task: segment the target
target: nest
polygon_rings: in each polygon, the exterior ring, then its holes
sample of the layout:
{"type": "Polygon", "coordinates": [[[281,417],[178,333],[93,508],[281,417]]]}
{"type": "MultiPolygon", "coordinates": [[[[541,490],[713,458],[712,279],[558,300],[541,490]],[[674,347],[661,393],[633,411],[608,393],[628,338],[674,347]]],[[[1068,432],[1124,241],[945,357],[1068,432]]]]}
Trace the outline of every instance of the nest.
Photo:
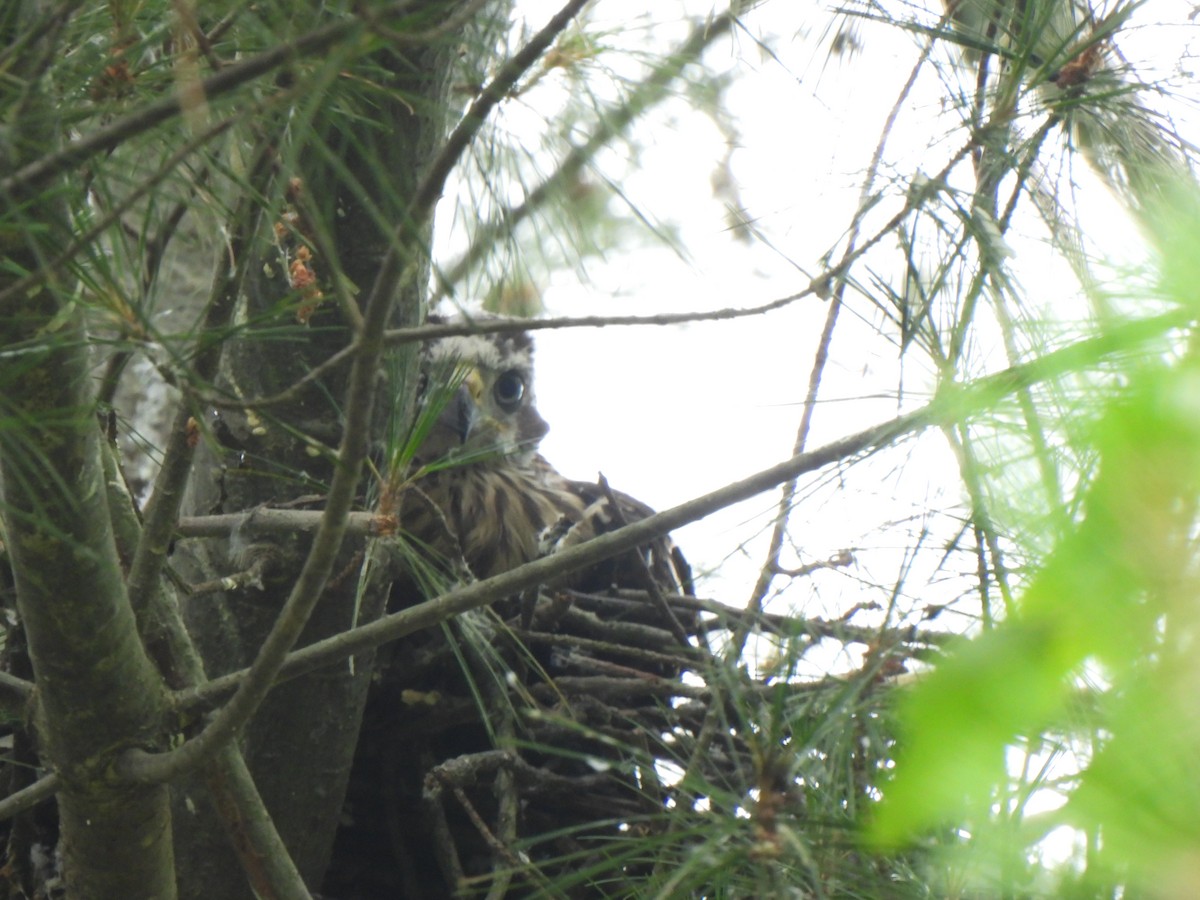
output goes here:
{"type": "Polygon", "coordinates": [[[572,896],[616,896],[645,863],[625,856],[628,835],[662,829],[673,792],[660,771],[662,763],[676,760],[699,722],[697,701],[708,693],[699,680],[686,674],[704,668],[711,657],[702,648],[701,602],[689,597],[653,597],[637,590],[601,595],[562,590],[468,614],[441,628],[413,636],[390,647],[369,701],[347,800],[347,813],[325,889],[328,897],[344,900],[484,894],[535,895],[551,880],[560,886],[576,881],[572,896]]]}

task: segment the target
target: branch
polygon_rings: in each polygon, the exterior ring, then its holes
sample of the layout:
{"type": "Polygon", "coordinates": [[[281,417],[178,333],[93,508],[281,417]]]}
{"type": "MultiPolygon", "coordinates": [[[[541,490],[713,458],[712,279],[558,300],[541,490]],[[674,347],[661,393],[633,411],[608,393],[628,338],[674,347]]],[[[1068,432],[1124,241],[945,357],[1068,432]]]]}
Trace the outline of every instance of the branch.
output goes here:
{"type": "Polygon", "coordinates": [[[452,336],[519,332],[582,327],[669,325],[709,321],[723,321],[756,316],[777,310],[814,293],[816,289],[810,288],[752,307],[731,307],[718,310],[646,315],[593,316],[528,319],[484,319],[426,325],[410,328],[389,329],[384,336],[390,346],[419,341],[430,341],[452,336]]]}
{"type": "Polygon", "coordinates": [[[13,714],[19,717],[25,714],[26,708],[34,693],[34,684],[5,672],[0,672],[0,710],[13,714]]]}
{"type": "MultiPolygon", "coordinates": [[[[323,514],[316,510],[293,510],[270,508],[258,508],[246,512],[179,518],[176,529],[177,536],[188,538],[227,538],[235,531],[245,534],[299,534],[315,532],[319,527],[323,514]]],[[[348,513],[346,525],[347,534],[358,536],[378,536],[387,533],[387,520],[375,513],[365,512],[348,513]]]]}
{"type": "MultiPolygon", "coordinates": [[[[9,41],[0,51],[0,71],[11,72],[15,69],[21,72],[21,78],[31,80],[31,72],[13,66],[13,62],[30,47],[47,40],[48,36],[61,29],[70,18],[83,4],[83,0],[65,0],[57,9],[47,10],[42,14],[39,20],[14,37],[9,33],[4,36],[9,41]]],[[[47,41],[47,46],[53,46],[53,41],[47,41]]]]}
{"type": "Polygon", "coordinates": [[[19,814],[56,794],[61,785],[61,780],[56,773],[50,773],[0,801],[0,821],[4,821],[19,814]]]}
{"type": "MultiPolygon", "coordinates": [[[[932,37],[923,48],[887,117],[861,186],[858,205],[849,229],[845,250],[836,269],[844,274],[861,253],[856,246],[865,217],[873,205],[870,200],[887,143],[901,110],[934,46],[932,37]]],[[[792,452],[800,452],[806,446],[829,351],[844,299],[846,279],[840,278],[834,290],[810,371],[809,380],[792,452]]],[[[796,482],[785,483],[779,497],[776,516],[769,541],[767,555],[746,607],[753,614],[759,612],[775,578],[780,572],[779,561],[785,538],[790,514],[795,504],[796,482]]],[[[740,624],[735,630],[730,641],[739,656],[749,634],[740,624]]],[[[943,22],[950,16],[948,11],[943,17],[943,22]]]]}
{"type": "MultiPolygon", "coordinates": [[[[202,774],[218,817],[257,896],[279,900],[309,900],[309,893],[258,792],[239,749],[234,743],[221,749],[202,774]]],[[[139,621],[144,642],[172,685],[197,686],[206,679],[203,663],[186,629],[176,597],[168,594],[162,579],[155,573],[150,580],[139,621]]],[[[119,474],[116,447],[109,445],[104,454],[109,509],[122,559],[138,555],[130,548],[148,546],[145,532],[137,518],[135,504],[119,474]]],[[[190,453],[185,443],[171,451],[177,456],[190,453]]],[[[158,516],[173,515],[174,510],[164,514],[165,505],[161,504],[158,516]]],[[[168,538],[171,521],[163,518],[168,538]]],[[[197,357],[204,360],[204,348],[198,348],[197,357]]],[[[156,482],[156,493],[164,487],[161,481],[156,482]]],[[[164,461],[164,470],[174,465],[164,461]]]]}
{"type": "MultiPolygon", "coordinates": [[[[9,349],[0,360],[0,380],[5,386],[5,417],[11,424],[0,463],[4,541],[12,566],[17,610],[26,631],[30,660],[37,684],[39,750],[50,759],[66,785],[58,805],[67,887],[75,896],[174,896],[168,794],[163,788],[115,786],[103,774],[108,755],[156,732],[166,712],[166,689],[140,642],[126,592],[107,502],[100,430],[96,419],[83,309],[70,299],[74,286],[66,279],[57,291],[25,291],[0,315],[0,344],[9,349]]],[[[4,286],[70,241],[68,198],[79,195],[66,180],[39,190],[22,181],[7,180],[0,199],[10,216],[0,270],[0,286],[4,286]]],[[[6,111],[5,127],[22,157],[54,147],[61,123],[48,84],[26,84],[20,102],[6,111]]],[[[21,3],[5,5],[5,15],[20,13],[21,3]]],[[[60,52],[48,38],[44,54],[60,52]]]]}
{"type": "Polygon", "coordinates": [[[260,796],[240,750],[233,744],[219,749],[216,758],[204,769],[204,780],[220,819],[224,826],[256,897],[278,900],[311,900],[311,896],[260,796]]]}
{"type": "MultiPolygon", "coordinates": [[[[512,319],[438,324],[388,330],[384,336],[389,346],[469,334],[487,334],[578,327],[666,325],[705,321],[719,321],[750,317],[774,311],[811,295],[826,298],[830,295],[830,286],[842,279],[849,267],[894,229],[910,213],[940,188],[948,174],[976,145],[969,140],[937,174],[909,192],[905,205],[869,238],[855,249],[848,250],[839,262],[813,277],[806,288],[755,307],[729,308],[713,311],[659,314],[646,316],[598,316],[545,319],[512,319]]],[[[204,396],[205,402],[218,407],[259,409],[292,401],[297,398],[304,387],[355,357],[357,342],[351,342],[287,389],[270,397],[251,399],[204,396]]],[[[384,263],[395,261],[388,257],[384,263]]]]}
{"type": "MultiPolygon", "coordinates": [[[[972,140],[963,146],[937,175],[910,191],[904,206],[857,249],[847,251],[839,263],[814,276],[806,288],[756,307],[723,309],[718,311],[659,314],[647,316],[600,316],[529,320],[523,319],[498,320],[432,325],[388,330],[384,336],[389,346],[456,335],[501,333],[575,327],[601,327],[619,325],[666,325],[705,321],[718,321],[755,316],[779,309],[811,295],[827,299],[832,284],[840,280],[849,267],[894,229],[905,217],[937,191],[947,175],[976,145],[972,140]]],[[[357,350],[357,343],[353,342],[333,355],[286,390],[266,398],[251,399],[204,396],[205,402],[218,407],[258,409],[293,401],[305,386],[352,359],[357,350]]],[[[395,261],[385,257],[385,263],[395,261]]]]}

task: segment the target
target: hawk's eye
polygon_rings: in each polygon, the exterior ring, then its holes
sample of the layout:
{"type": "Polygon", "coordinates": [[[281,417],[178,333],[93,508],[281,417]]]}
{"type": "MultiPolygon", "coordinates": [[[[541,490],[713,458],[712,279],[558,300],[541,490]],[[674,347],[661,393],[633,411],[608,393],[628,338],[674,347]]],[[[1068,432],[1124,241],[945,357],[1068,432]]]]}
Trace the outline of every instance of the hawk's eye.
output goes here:
{"type": "Polygon", "coordinates": [[[524,376],[518,370],[509,370],[500,374],[494,383],[493,392],[497,404],[506,412],[513,412],[519,407],[525,395],[526,385],[524,376]]]}

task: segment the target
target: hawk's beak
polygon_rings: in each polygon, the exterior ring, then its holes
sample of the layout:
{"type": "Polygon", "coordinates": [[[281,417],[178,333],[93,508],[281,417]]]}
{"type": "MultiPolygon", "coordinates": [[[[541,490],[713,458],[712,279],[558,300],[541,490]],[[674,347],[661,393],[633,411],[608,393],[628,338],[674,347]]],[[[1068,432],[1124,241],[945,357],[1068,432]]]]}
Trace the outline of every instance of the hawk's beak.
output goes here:
{"type": "Polygon", "coordinates": [[[472,368],[463,380],[462,387],[466,389],[477,407],[485,389],[485,385],[482,377],[479,373],[478,369],[472,368]]]}
{"type": "Polygon", "coordinates": [[[441,422],[457,436],[461,444],[465,444],[479,421],[480,417],[479,401],[484,389],[483,380],[476,369],[471,369],[440,416],[441,422]]]}

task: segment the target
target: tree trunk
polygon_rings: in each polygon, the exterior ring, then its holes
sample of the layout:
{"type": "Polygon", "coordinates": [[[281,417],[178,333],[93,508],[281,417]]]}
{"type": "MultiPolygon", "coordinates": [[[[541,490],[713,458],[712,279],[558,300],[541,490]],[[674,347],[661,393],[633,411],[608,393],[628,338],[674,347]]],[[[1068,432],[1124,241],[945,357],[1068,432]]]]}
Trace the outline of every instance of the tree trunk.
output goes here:
{"type": "MultiPolygon", "coordinates": [[[[88,372],[87,339],[70,283],[57,282],[23,292],[8,303],[0,319],[0,371],[5,417],[18,426],[6,428],[0,463],[5,538],[14,573],[17,606],[37,684],[35,720],[42,762],[54,768],[62,782],[57,805],[69,896],[84,898],[173,898],[175,889],[168,791],[164,786],[124,786],[111,777],[113,758],[127,747],[153,748],[165,726],[165,688],[140,642],[117,553],[107,501],[95,399],[88,372]]],[[[57,181],[26,185],[19,196],[5,196],[0,211],[0,290],[15,284],[18,274],[35,269],[73,236],[66,201],[77,185],[57,181]]],[[[11,171],[56,147],[60,128],[36,74],[24,83],[10,78],[0,90],[0,109],[8,126],[0,154],[0,170],[11,171]]],[[[36,2],[10,4],[0,22],[0,45],[10,47],[4,28],[16,29],[40,10],[36,2]]],[[[34,40],[14,66],[22,73],[37,73],[47,47],[34,40]]]]}
{"type": "MultiPolygon", "coordinates": [[[[295,127],[295,109],[269,138],[276,154],[270,183],[256,186],[275,202],[262,216],[242,292],[238,320],[256,323],[224,346],[223,386],[242,397],[266,396],[286,388],[352,340],[352,332],[334,297],[339,282],[360,303],[370,291],[381,257],[403,234],[409,259],[420,260],[404,281],[395,305],[397,326],[423,320],[430,230],[424,225],[415,237],[401,228],[413,190],[447,130],[450,69],[458,60],[462,36],[444,33],[425,45],[383,50],[353,64],[353,71],[372,84],[364,99],[361,81],[331,83],[308,130],[295,127]],[[325,296],[311,308],[291,266],[302,262],[325,296]],[[288,340],[270,340],[269,329],[288,328],[288,340]]],[[[318,890],[331,852],[372,673],[372,659],[364,656],[275,688],[247,729],[242,749],[266,804],[310,889],[318,890]]],[[[190,513],[211,514],[306,502],[318,508],[331,467],[326,456],[313,448],[337,446],[345,367],[319,380],[292,403],[262,411],[223,410],[211,419],[211,439],[200,454],[190,488],[190,513]]],[[[287,595],[308,545],[298,538],[247,542],[234,535],[232,541],[185,541],[176,551],[176,563],[187,579],[208,580],[260,565],[263,587],[192,598],[185,603],[184,613],[211,677],[249,665],[287,595]]],[[[182,897],[251,897],[198,779],[177,790],[176,827],[179,844],[182,897]]],[[[349,541],[300,643],[330,636],[382,612],[388,587],[382,580],[361,578],[366,546],[349,541]]],[[[405,408],[415,387],[413,350],[406,347],[389,371],[401,374],[382,393],[386,402],[405,408]]],[[[432,28],[445,16],[430,2],[425,24],[432,28]]],[[[376,415],[375,443],[382,442],[388,416],[376,415]]],[[[475,37],[466,43],[491,46],[475,37]]]]}

